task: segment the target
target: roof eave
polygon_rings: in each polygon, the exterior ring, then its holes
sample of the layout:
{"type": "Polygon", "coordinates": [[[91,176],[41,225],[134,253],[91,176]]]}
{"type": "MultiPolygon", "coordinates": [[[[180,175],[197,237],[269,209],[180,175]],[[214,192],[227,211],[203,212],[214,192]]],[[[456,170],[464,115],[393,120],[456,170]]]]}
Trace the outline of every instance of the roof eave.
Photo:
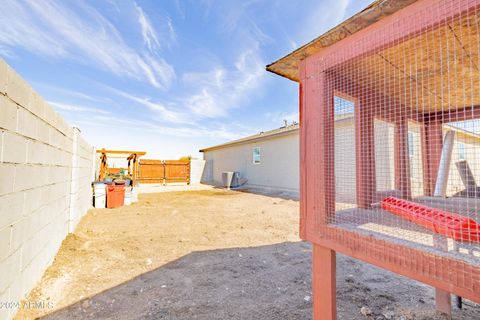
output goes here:
{"type": "Polygon", "coordinates": [[[366,8],[313,40],[274,62],[266,66],[266,70],[291,80],[298,82],[299,78],[298,70],[300,61],[320,51],[324,48],[332,45],[355,33],[360,31],[388,16],[396,12],[417,1],[418,0],[376,0],[366,8]]]}
{"type": "Polygon", "coordinates": [[[285,135],[291,134],[296,132],[300,130],[299,125],[298,127],[283,131],[277,132],[273,134],[267,134],[259,136],[254,136],[250,139],[242,139],[233,141],[218,145],[198,150],[203,153],[207,151],[210,151],[224,148],[242,144],[246,144],[266,139],[270,138],[274,138],[285,135]]]}

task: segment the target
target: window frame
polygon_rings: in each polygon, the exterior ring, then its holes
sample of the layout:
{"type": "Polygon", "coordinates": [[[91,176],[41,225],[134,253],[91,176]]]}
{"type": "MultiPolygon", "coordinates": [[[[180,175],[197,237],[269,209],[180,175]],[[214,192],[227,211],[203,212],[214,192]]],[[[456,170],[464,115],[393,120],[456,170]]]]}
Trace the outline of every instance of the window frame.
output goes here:
{"type": "Polygon", "coordinates": [[[415,149],[414,138],[415,140],[414,133],[412,132],[408,132],[407,135],[407,146],[409,158],[411,158],[415,157],[415,149]]]}
{"type": "Polygon", "coordinates": [[[261,164],[261,148],[257,146],[256,146],[252,148],[252,163],[255,165],[261,164]],[[256,154],[256,150],[258,150],[258,154],[256,154]],[[256,156],[258,156],[258,159],[256,159],[256,156]],[[259,160],[258,161],[258,162],[255,161],[259,160]]]}
{"type": "Polygon", "coordinates": [[[465,151],[465,144],[464,142],[460,142],[458,143],[459,153],[459,160],[466,160],[465,151]]]}

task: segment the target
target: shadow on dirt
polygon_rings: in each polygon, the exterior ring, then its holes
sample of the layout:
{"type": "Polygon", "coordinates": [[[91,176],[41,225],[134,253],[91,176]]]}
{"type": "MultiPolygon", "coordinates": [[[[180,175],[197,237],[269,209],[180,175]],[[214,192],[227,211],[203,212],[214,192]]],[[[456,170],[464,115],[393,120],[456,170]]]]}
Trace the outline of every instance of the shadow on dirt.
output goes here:
{"type": "MultiPolygon", "coordinates": [[[[41,319],[210,319],[311,319],[310,266],[310,244],[303,242],[286,243],[248,248],[240,248],[195,252],[135,278],[129,281],[46,316],[41,319]]],[[[337,296],[339,319],[386,319],[385,315],[393,316],[389,319],[442,319],[433,312],[433,292],[430,288],[418,283],[338,254],[337,296]],[[374,312],[367,318],[359,312],[365,305],[374,312]]],[[[478,316],[480,311],[473,306],[466,305],[464,311],[453,319],[473,319],[478,316]]]]}

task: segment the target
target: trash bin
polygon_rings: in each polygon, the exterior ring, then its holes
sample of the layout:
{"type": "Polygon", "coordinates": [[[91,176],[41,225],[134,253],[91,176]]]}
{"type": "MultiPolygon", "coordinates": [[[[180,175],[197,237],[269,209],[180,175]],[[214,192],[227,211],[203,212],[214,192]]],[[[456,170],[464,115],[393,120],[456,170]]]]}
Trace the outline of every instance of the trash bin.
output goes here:
{"type": "Polygon", "coordinates": [[[106,202],[106,191],[105,184],[102,182],[95,182],[93,186],[94,186],[94,207],[97,208],[105,208],[106,202]]]}
{"type": "Polygon", "coordinates": [[[109,185],[106,187],[107,191],[107,208],[113,208],[120,207],[124,205],[125,189],[126,188],[122,185],[109,185]]]}

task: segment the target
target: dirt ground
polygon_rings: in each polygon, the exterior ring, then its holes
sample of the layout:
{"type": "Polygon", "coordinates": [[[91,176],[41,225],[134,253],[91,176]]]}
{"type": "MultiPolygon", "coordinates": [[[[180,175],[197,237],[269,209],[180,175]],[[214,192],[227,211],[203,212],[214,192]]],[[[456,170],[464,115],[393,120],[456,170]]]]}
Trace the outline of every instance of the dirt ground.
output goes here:
{"type": "MultiPolygon", "coordinates": [[[[44,309],[21,309],[15,319],[32,319],[43,316],[50,319],[311,319],[310,264],[310,245],[298,239],[298,201],[242,192],[219,190],[202,191],[175,192],[140,195],[140,201],[132,206],[115,209],[93,209],[82,219],[75,232],[66,238],[52,266],[47,270],[38,286],[30,294],[26,301],[46,301],[44,309]]],[[[442,319],[433,309],[433,291],[429,287],[346,257],[338,255],[338,319],[442,319]],[[368,316],[361,315],[361,307],[368,307],[373,313],[368,316]]],[[[466,300],[463,311],[455,310],[454,319],[480,319],[480,307],[466,300]]]]}

